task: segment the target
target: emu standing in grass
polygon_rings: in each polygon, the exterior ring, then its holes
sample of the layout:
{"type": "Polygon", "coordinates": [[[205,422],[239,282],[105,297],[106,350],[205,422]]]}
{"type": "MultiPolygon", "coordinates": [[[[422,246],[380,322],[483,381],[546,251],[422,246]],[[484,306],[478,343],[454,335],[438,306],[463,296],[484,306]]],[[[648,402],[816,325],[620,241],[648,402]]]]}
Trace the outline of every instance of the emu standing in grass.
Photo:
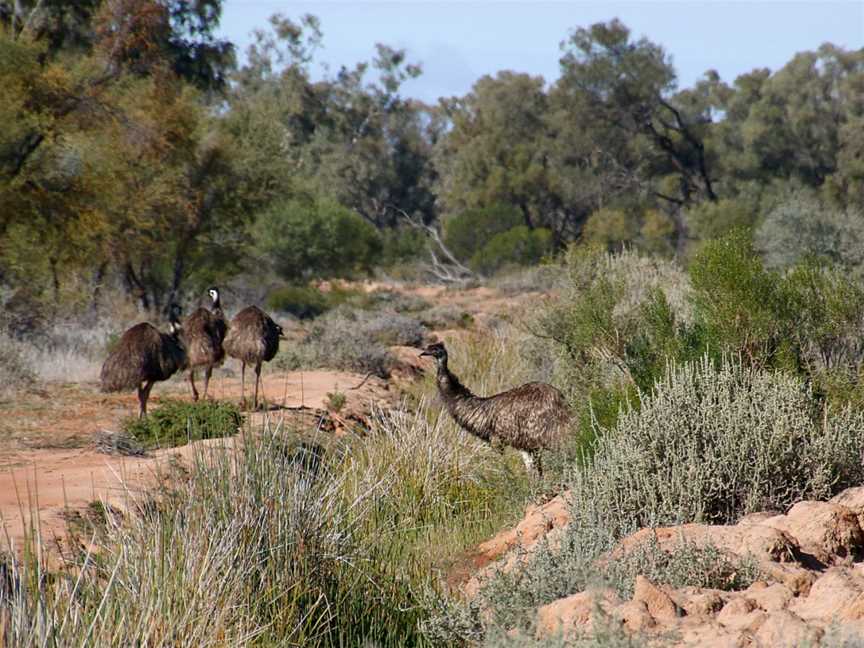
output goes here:
{"type": "Polygon", "coordinates": [[[570,420],[570,414],[564,398],[559,390],[549,384],[534,382],[488,397],[476,396],[459,381],[448,369],[448,353],[443,343],[435,343],[427,346],[420,355],[434,357],[437,367],[437,385],[439,393],[447,409],[458,425],[471,434],[489,443],[509,446],[520,451],[528,471],[536,470],[538,475],[542,474],[539,452],[544,449],[554,449],[560,445],[570,420]]]}
{"type": "Polygon", "coordinates": [[[207,398],[209,383],[213,368],[221,364],[225,354],[223,344],[227,331],[227,323],[222,310],[219,291],[214,287],[208,290],[212,303],[212,311],[202,307],[195,310],[187,319],[183,328],[182,339],[187,352],[189,372],[189,380],[194,402],[200,398],[195,385],[195,368],[204,367],[204,384],[203,397],[207,398]]]}
{"type": "Polygon", "coordinates": [[[172,304],[170,312],[170,334],[163,333],[150,323],[140,323],[127,330],[103,364],[101,371],[101,391],[106,392],[129,391],[137,388],[139,404],[139,418],[146,416],[147,401],[154,383],[166,380],[177,371],[186,368],[186,353],[180,338],[179,307],[172,304]]]}
{"type": "Polygon", "coordinates": [[[258,407],[258,393],[262,363],[271,360],[277,353],[280,339],[284,336],[282,328],[277,324],[265,313],[255,306],[250,306],[240,311],[231,321],[228,332],[224,341],[224,348],[228,355],[241,361],[241,403],[245,404],[245,364],[254,364],[256,376],[254,395],[254,409],[258,407]]]}

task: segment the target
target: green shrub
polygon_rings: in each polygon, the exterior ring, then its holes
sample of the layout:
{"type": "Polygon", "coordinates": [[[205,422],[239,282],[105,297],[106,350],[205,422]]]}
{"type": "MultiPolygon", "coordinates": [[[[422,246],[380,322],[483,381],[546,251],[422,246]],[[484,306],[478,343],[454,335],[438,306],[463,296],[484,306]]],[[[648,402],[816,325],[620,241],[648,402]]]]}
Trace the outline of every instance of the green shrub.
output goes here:
{"type": "Polygon", "coordinates": [[[309,319],[317,317],[327,311],[331,306],[325,293],[312,286],[305,286],[287,285],[271,291],[267,298],[267,305],[270,310],[289,313],[301,319],[309,319]]]}
{"type": "Polygon", "coordinates": [[[757,206],[750,201],[734,199],[725,199],[715,202],[705,202],[686,211],[685,217],[692,233],[697,239],[706,240],[720,238],[736,230],[751,228],[756,220],[757,206]]]}
{"type": "Polygon", "coordinates": [[[629,243],[633,242],[639,234],[639,223],[636,217],[622,209],[604,208],[592,213],[587,219],[582,232],[582,237],[586,243],[597,245],[608,251],[620,251],[629,243]]]}
{"type": "Polygon", "coordinates": [[[524,220],[520,210],[515,205],[497,204],[486,207],[470,209],[448,218],[444,221],[443,234],[444,241],[450,251],[463,262],[467,262],[498,234],[524,224],[524,220]]]}
{"type": "Polygon", "coordinates": [[[742,352],[751,362],[764,363],[772,359],[785,335],[785,325],[790,319],[782,293],[780,275],[767,271],[753,248],[749,233],[744,230],[736,230],[726,236],[706,243],[696,255],[689,270],[694,290],[693,299],[698,321],[704,326],[708,346],[716,352],[742,352]]]}
{"type": "Polygon", "coordinates": [[[143,419],[128,417],[122,424],[123,431],[131,436],[145,448],[174,447],[198,440],[230,436],[236,433],[242,422],[241,413],[235,405],[225,402],[207,401],[189,402],[173,400],[162,402],[143,419]]]}
{"type": "Polygon", "coordinates": [[[501,233],[497,234],[476,253],[471,257],[470,264],[473,269],[482,274],[490,275],[505,267],[512,266],[524,266],[539,263],[545,254],[551,251],[552,243],[552,234],[550,230],[543,228],[530,229],[523,224],[501,233]]]}
{"type": "Polygon", "coordinates": [[[279,276],[289,281],[318,276],[349,276],[354,273],[369,270],[377,259],[381,249],[381,242],[376,229],[359,215],[332,201],[298,199],[279,203],[258,215],[252,227],[252,236],[255,247],[270,264],[279,276]]]}

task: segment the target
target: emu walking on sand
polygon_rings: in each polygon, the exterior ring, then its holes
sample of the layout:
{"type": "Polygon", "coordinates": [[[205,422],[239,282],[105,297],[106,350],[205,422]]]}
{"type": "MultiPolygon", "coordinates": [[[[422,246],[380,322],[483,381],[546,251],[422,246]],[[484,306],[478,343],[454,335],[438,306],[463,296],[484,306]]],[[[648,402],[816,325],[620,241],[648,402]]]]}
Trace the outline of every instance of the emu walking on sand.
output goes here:
{"type": "Polygon", "coordinates": [[[212,301],[212,311],[202,307],[197,309],[187,318],[183,328],[182,339],[187,353],[189,372],[189,381],[194,402],[200,398],[195,385],[195,368],[204,367],[204,384],[203,397],[207,398],[209,383],[213,368],[221,364],[225,354],[223,344],[227,331],[227,323],[221,307],[220,296],[218,289],[214,287],[208,291],[212,301]]]}
{"type": "Polygon", "coordinates": [[[163,333],[150,323],[140,323],[127,330],[103,364],[101,371],[101,391],[106,392],[129,391],[137,388],[139,403],[139,418],[146,415],[147,401],[154,382],[166,380],[177,371],[186,367],[186,354],[180,339],[179,307],[172,304],[170,312],[170,334],[163,333]]]}
{"type": "Polygon", "coordinates": [[[459,381],[448,369],[448,353],[443,343],[435,343],[427,346],[420,355],[434,357],[437,367],[437,384],[439,393],[447,409],[458,425],[471,434],[489,443],[509,446],[520,451],[527,469],[531,472],[536,468],[538,475],[542,473],[539,452],[543,449],[553,449],[560,445],[566,431],[570,416],[564,397],[558,389],[545,383],[532,382],[489,397],[476,396],[459,381]]]}
{"type": "Polygon", "coordinates": [[[284,336],[282,328],[277,324],[265,313],[255,306],[249,306],[238,313],[231,321],[228,332],[224,341],[224,348],[228,355],[241,361],[241,402],[245,404],[245,364],[254,364],[256,376],[253,407],[257,410],[258,402],[258,393],[262,363],[271,360],[277,353],[280,339],[284,336]]]}

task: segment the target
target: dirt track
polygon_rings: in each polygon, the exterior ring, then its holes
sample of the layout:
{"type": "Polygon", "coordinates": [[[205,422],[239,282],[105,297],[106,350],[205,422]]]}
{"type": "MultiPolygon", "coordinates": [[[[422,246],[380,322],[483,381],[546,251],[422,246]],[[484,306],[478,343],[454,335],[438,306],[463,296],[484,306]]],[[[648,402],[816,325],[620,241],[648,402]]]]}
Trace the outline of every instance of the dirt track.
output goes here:
{"type": "MultiPolygon", "coordinates": [[[[133,394],[101,394],[93,384],[52,387],[20,396],[0,409],[7,430],[0,457],[0,548],[5,548],[7,540],[18,549],[30,522],[30,511],[40,510],[42,538],[62,537],[67,510],[84,509],[90,502],[101,501],[125,510],[130,491],[155,481],[160,471],[164,473],[172,458],[188,456],[200,445],[231,448],[233,439],[218,439],[151,453],[144,457],[122,457],[103,454],[93,448],[94,435],[103,430],[116,430],[122,418],[137,411],[137,397],[133,394]]],[[[360,389],[350,390],[363,380],[363,376],[345,372],[323,371],[265,374],[263,397],[270,411],[252,413],[253,420],[269,416],[274,423],[303,411],[322,411],[327,409],[328,393],[338,391],[346,395],[347,401],[342,411],[347,416],[356,411],[368,411],[371,403],[384,404],[390,396],[387,384],[378,378],[370,378],[360,389]]],[[[240,378],[217,378],[211,384],[213,396],[221,400],[240,401],[240,378]]],[[[154,406],[164,397],[189,399],[188,385],[179,379],[156,386],[151,402],[154,406]]]]}

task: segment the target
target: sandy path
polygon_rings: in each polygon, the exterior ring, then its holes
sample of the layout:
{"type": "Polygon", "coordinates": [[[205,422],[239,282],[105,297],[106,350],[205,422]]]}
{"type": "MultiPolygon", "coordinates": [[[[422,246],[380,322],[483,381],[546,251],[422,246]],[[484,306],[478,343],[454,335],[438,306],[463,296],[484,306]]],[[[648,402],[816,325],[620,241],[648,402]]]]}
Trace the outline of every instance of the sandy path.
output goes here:
{"type": "MultiPolygon", "coordinates": [[[[0,415],[17,433],[17,437],[9,438],[0,458],[0,550],[10,543],[19,551],[25,530],[31,526],[31,512],[38,509],[43,539],[61,538],[64,534],[66,511],[86,508],[90,502],[101,501],[123,510],[127,509],[130,493],[155,482],[160,471],[164,474],[174,457],[188,457],[203,446],[231,450],[234,439],[217,439],[149,453],[147,457],[121,457],[102,454],[92,449],[92,436],[101,430],[117,428],[122,418],[136,412],[137,400],[134,394],[99,394],[95,385],[83,385],[71,390],[64,386],[48,387],[49,392],[26,395],[0,408],[0,415]],[[74,448],[61,447],[72,443],[86,446],[74,448]],[[31,428],[36,436],[27,436],[31,428]],[[43,399],[51,404],[42,406],[43,399]]],[[[253,425],[267,416],[275,422],[299,409],[325,410],[329,393],[338,391],[347,396],[342,415],[367,412],[372,405],[386,405],[391,397],[387,383],[379,378],[369,378],[360,389],[350,389],[363,381],[363,376],[345,372],[320,370],[269,374],[265,376],[263,393],[258,396],[267,401],[270,411],[251,413],[253,425]]],[[[216,399],[240,400],[240,377],[218,377],[211,385],[216,399]]],[[[161,397],[189,399],[188,384],[177,380],[157,385],[151,400],[155,407],[161,397]]]]}

